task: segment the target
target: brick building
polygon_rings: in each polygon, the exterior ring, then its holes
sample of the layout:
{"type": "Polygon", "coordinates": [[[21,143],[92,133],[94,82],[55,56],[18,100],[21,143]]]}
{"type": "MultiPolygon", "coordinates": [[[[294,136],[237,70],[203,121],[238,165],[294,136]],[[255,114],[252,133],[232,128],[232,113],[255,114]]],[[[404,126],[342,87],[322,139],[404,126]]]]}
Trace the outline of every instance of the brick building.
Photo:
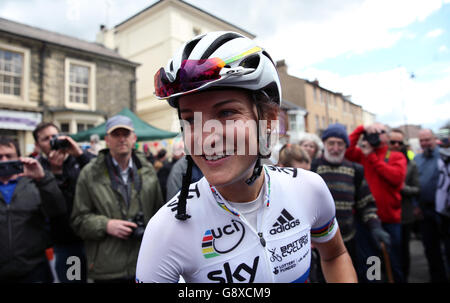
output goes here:
{"type": "Polygon", "coordinates": [[[283,94],[283,98],[294,104],[299,106],[305,110],[304,123],[306,132],[314,133],[320,136],[323,130],[327,128],[329,124],[338,122],[346,126],[348,132],[350,132],[357,126],[363,123],[363,110],[362,106],[356,104],[351,101],[351,96],[345,96],[341,93],[334,92],[319,85],[319,81],[310,81],[293,76],[288,73],[288,67],[283,59],[277,62],[277,68],[280,78],[283,94]]]}

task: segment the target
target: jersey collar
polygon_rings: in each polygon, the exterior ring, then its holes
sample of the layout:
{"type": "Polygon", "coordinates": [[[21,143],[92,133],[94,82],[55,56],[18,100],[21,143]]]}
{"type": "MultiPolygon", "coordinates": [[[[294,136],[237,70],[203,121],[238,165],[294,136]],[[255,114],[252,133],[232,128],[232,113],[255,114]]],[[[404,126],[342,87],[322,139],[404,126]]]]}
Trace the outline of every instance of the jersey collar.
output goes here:
{"type": "MultiPolygon", "coordinates": [[[[219,207],[229,213],[237,217],[241,217],[239,211],[232,207],[228,202],[219,192],[216,188],[208,183],[210,189],[214,200],[219,207]]],[[[265,203],[266,207],[269,207],[270,203],[270,195],[271,185],[270,176],[265,165],[262,167],[264,168],[265,176],[264,184],[265,190],[264,189],[265,197],[265,203]]],[[[263,188],[260,189],[263,190],[263,188]]]]}

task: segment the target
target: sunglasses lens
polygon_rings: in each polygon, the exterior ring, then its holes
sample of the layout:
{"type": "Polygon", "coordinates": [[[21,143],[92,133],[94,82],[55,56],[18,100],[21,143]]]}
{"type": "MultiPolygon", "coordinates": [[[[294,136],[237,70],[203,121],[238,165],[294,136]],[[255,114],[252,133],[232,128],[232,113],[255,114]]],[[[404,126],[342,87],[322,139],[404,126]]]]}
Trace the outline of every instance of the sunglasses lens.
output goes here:
{"type": "Polygon", "coordinates": [[[391,140],[390,143],[392,145],[398,144],[399,145],[403,145],[403,142],[401,141],[397,141],[391,140]]]}
{"type": "Polygon", "coordinates": [[[177,73],[175,81],[171,81],[167,78],[165,70],[162,67],[155,75],[154,81],[155,87],[155,93],[158,97],[165,98],[178,93],[191,91],[201,87],[206,84],[221,78],[220,73],[221,69],[225,66],[225,62],[219,58],[209,58],[211,59],[195,60],[184,60],[180,68],[177,73]]]}

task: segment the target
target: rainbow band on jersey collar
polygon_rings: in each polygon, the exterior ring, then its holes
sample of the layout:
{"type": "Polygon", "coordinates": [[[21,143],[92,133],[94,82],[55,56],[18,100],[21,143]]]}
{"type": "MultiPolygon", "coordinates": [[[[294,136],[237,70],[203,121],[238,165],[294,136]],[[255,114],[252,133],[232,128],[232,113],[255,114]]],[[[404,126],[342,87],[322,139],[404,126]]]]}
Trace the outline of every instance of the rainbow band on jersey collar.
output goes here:
{"type": "MultiPolygon", "coordinates": [[[[217,204],[220,207],[226,211],[240,218],[240,214],[234,210],[227,207],[223,200],[223,199],[215,188],[215,187],[210,184],[209,186],[217,204]]],[[[266,173],[267,179],[268,177],[267,183],[266,200],[266,207],[269,207],[270,203],[270,197],[271,187],[270,176],[268,172],[264,166],[264,169],[266,173]]]]}

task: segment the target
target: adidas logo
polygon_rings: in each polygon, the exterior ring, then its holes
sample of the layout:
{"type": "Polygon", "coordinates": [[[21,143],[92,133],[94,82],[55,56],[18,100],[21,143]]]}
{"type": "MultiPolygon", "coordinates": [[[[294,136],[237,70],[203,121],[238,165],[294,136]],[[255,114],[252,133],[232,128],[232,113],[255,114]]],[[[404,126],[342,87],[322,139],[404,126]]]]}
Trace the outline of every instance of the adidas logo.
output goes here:
{"type": "Polygon", "coordinates": [[[270,234],[274,235],[278,233],[281,233],[297,226],[301,224],[299,219],[294,219],[294,217],[285,209],[283,209],[275,224],[273,224],[273,228],[270,230],[270,234]]]}

